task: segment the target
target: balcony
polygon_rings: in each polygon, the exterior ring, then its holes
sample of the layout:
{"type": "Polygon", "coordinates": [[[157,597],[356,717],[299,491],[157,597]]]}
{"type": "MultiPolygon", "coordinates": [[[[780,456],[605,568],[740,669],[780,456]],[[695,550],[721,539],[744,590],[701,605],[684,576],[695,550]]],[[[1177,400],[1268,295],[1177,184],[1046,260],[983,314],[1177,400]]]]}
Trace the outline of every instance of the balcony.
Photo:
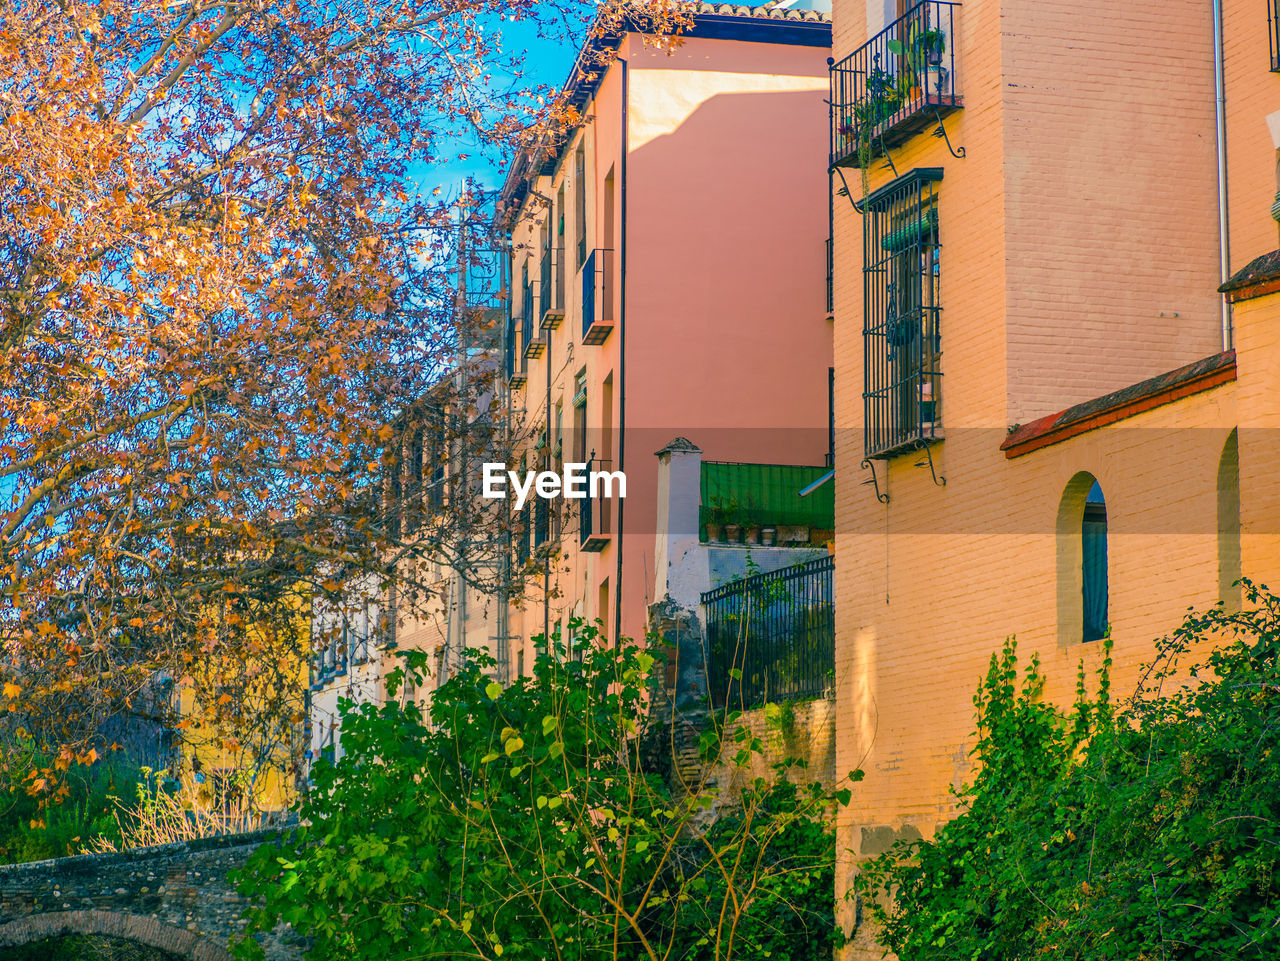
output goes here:
{"type": "Polygon", "coordinates": [[[565,318],[564,273],[563,248],[546,248],[543,254],[540,271],[538,305],[539,322],[541,330],[553,330],[558,328],[565,318]]]}
{"type": "Polygon", "coordinates": [[[834,486],[826,483],[805,497],[800,494],[829,473],[829,468],[816,466],[704,461],[701,465],[699,500],[699,528],[703,541],[713,545],[744,543],[748,545],[803,547],[825,544],[834,533],[834,486]]]}
{"type": "MultiPolygon", "coordinates": [[[[602,551],[612,541],[612,502],[603,484],[594,489],[588,488],[588,496],[580,500],[579,545],[581,551],[595,553],[602,551]]],[[[610,470],[611,461],[598,459],[593,456],[587,463],[588,478],[592,477],[592,472],[610,470]]]]}
{"type": "Polygon", "coordinates": [[[582,269],[582,341],[584,345],[599,345],[605,342],[614,329],[614,251],[607,249],[597,249],[590,252],[582,269]]]}
{"type": "Polygon", "coordinates": [[[920,2],[849,56],[830,67],[830,166],[864,167],[872,160],[923,131],[939,124],[943,117],[963,107],[956,67],[956,10],[961,4],[936,0],[920,2]]]}
{"type": "Polygon", "coordinates": [[[745,711],[770,702],[821,697],[833,686],[834,656],[833,557],[828,557],[731,582],[701,595],[706,617],[709,692],[713,706],[745,711]]]}
{"type": "Polygon", "coordinates": [[[540,357],[546,348],[546,338],[533,336],[533,319],[535,303],[531,287],[525,287],[522,305],[523,309],[521,327],[521,340],[523,347],[523,356],[525,360],[540,357]]]}

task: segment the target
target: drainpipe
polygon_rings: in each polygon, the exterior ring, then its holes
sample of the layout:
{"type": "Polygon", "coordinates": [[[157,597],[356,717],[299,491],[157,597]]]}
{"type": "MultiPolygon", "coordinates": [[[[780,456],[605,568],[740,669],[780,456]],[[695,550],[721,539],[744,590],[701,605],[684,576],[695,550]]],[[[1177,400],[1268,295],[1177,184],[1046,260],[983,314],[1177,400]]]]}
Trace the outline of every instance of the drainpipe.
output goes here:
{"type": "MultiPolygon", "coordinates": [[[[1228,192],[1226,158],[1225,92],[1223,70],[1222,0],[1212,0],[1216,126],[1216,145],[1217,155],[1219,226],[1220,282],[1225,284],[1230,277],[1229,253],[1228,192]]],[[[1223,351],[1233,347],[1232,321],[1229,303],[1225,294],[1221,298],[1221,326],[1223,351]]]]}
{"type": "MultiPolygon", "coordinates": [[[[618,259],[619,275],[619,381],[618,404],[619,409],[618,454],[618,470],[625,475],[626,415],[626,370],[627,244],[629,124],[629,65],[627,59],[621,59],[622,108],[620,226],[618,259]]],[[[618,646],[622,633],[623,542],[625,498],[617,498],[616,568],[614,596],[615,610],[613,644],[618,646]]]]}
{"type": "MultiPolygon", "coordinates": [[[[548,469],[550,465],[551,388],[552,384],[551,374],[552,356],[552,331],[548,329],[542,332],[547,340],[543,355],[546,369],[546,382],[544,406],[544,434],[545,440],[544,453],[548,469]]],[[[543,572],[543,627],[544,643],[550,644],[549,601],[550,581],[549,572],[550,566],[548,553],[543,572]]],[[[550,514],[551,506],[545,507],[544,533],[549,541],[550,529],[550,514]]],[[[536,505],[534,526],[536,531],[536,505]]]]}

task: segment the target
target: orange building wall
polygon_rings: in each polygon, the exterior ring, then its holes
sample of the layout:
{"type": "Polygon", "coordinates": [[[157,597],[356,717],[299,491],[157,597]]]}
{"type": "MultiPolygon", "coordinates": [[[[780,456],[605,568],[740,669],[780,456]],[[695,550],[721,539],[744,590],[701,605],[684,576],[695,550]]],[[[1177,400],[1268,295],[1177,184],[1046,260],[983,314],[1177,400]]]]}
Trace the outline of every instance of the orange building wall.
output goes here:
{"type": "MultiPolygon", "coordinates": [[[[874,465],[889,505],[877,503],[863,459],[862,219],[845,197],[836,196],[835,342],[837,443],[836,659],[838,772],[861,766],[867,773],[842,817],[838,849],[867,857],[904,832],[930,833],[955,812],[951,791],[968,777],[975,687],[991,653],[1014,634],[1024,655],[1040,652],[1053,700],[1069,701],[1080,661],[1095,667],[1102,647],[1066,637],[1060,610],[1058,511],[1066,485],[1079,470],[1095,474],[1106,496],[1110,533],[1110,609],[1117,693],[1130,688],[1156,637],[1174,628],[1189,605],[1205,607],[1219,599],[1218,466],[1228,434],[1239,424],[1242,563],[1245,574],[1280,586],[1280,486],[1272,475],[1280,457],[1280,408],[1273,399],[1280,372],[1280,295],[1236,307],[1238,380],[1013,460],[999,450],[1008,428],[1216,353],[1221,346],[1210,6],[1010,3],[970,0],[959,13],[959,85],[966,106],[944,121],[951,143],[967,152],[957,160],[927,130],[891,153],[899,175],[918,167],[943,166],[939,203],[944,441],[930,449],[945,486],[935,486],[923,453],[903,454],[874,465]]],[[[1261,220],[1274,192],[1274,158],[1263,116],[1280,105],[1266,67],[1265,3],[1249,3],[1252,38],[1228,0],[1227,38],[1263,68],[1252,80],[1249,139],[1263,138],[1265,162],[1232,169],[1233,266],[1276,247],[1275,222],[1261,220]],[[1250,226],[1236,204],[1259,203],[1250,226]]],[[[865,40],[865,0],[835,0],[835,58],[846,56],[865,40]]],[[[864,929],[850,957],[881,958],[872,933],[864,929]]],[[[874,190],[894,177],[881,161],[872,162],[868,187],[874,190]]],[[[860,171],[848,170],[848,187],[855,200],[863,193],[860,171]]],[[[1231,149],[1250,142],[1230,128],[1231,149]]]]}
{"type": "MultiPolygon", "coordinates": [[[[999,9],[1002,41],[1003,164],[995,169],[975,150],[965,162],[1003,173],[1007,277],[1006,314],[1009,382],[1008,423],[1022,423],[1197,360],[1221,349],[1216,182],[1215,122],[1211,22],[1208,4],[1171,4],[1154,0],[1073,0],[1069,3],[966,3],[965,16],[999,9]]],[[[983,37],[972,37],[971,51],[983,49],[983,37]]]]}
{"type": "Polygon", "coordinates": [[[1276,153],[1265,119],[1268,114],[1280,110],[1280,73],[1270,72],[1266,0],[1225,0],[1223,10],[1224,73],[1228,135],[1228,193],[1231,272],[1237,271],[1257,256],[1275,250],[1280,244],[1276,223],[1268,212],[1276,193],[1276,153]]]}

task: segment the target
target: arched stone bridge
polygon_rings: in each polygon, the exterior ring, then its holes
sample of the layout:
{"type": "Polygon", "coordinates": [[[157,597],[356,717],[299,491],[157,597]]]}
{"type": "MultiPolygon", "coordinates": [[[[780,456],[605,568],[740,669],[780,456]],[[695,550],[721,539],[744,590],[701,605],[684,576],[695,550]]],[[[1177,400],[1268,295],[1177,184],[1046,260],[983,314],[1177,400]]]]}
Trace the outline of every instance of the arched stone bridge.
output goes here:
{"type": "MultiPolygon", "coordinates": [[[[227,871],[241,867],[259,844],[276,836],[273,830],[136,849],[119,853],[90,854],[0,867],[0,960],[25,958],[23,947],[48,939],[80,935],[99,936],[143,945],[188,961],[230,961],[228,938],[243,928],[242,913],[248,905],[227,880],[227,871]]],[[[283,925],[262,942],[269,961],[298,961],[302,956],[302,941],[283,925]]]]}

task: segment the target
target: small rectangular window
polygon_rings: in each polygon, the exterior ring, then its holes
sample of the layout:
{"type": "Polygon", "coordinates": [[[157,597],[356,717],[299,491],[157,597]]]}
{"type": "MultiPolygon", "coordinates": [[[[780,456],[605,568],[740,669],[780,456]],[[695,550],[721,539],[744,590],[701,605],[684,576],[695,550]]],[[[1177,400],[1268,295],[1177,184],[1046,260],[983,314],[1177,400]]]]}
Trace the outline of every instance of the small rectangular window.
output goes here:
{"type": "Polygon", "coordinates": [[[859,205],[864,225],[864,364],[865,450],[868,457],[883,456],[941,439],[941,406],[940,255],[937,186],[943,172],[939,167],[914,170],[871,194],[859,205]]]}
{"type": "Polygon", "coordinates": [[[574,168],[574,193],[575,227],[577,246],[577,265],[579,269],[585,264],[587,248],[586,211],[586,180],[585,149],[584,145],[580,145],[575,155],[574,168]]]}

